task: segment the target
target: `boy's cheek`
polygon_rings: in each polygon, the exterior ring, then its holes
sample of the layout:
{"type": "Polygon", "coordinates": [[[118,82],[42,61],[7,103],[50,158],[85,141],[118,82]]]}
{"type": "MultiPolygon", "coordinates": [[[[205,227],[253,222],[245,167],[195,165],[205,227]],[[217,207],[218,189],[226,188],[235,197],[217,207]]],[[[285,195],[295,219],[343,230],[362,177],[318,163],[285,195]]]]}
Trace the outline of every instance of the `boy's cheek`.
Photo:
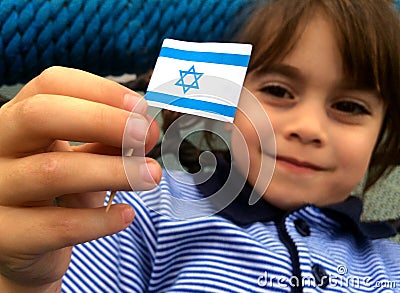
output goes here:
{"type": "Polygon", "coordinates": [[[353,131],[345,136],[344,134],[341,135],[342,139],[335,139],[337,140],[332,142],[339,161],[348,168],[361,169],[360,171],[364,172],[368,167],[370,160],[372,156],[376,139],[368,133],[363,134],[359,132],[357,136],[357,131],[353,131]]]}
{"type": "Polygon", "coordinates": [[[354,148],[344,147],[342,145],[342,150],[341,154],[337,156],[337,170],[336,168],[337,177],[336,181],[338,185],[349,193],[356,188],[366,174],[369,166],[370,158],[371,151],[364,149],[361,147],[357,148],[356,144],[354,148]]]}

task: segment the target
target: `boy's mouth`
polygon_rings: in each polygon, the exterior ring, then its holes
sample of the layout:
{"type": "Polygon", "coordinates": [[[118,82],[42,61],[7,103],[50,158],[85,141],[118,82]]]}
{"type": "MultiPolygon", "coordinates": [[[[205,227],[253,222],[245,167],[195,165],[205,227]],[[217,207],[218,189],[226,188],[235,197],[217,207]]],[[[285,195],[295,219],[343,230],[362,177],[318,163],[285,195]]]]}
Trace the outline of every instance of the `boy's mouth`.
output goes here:
{"type": "Polygon", "coordinates": [[[290,167],[307,170],[318,171],[324,171],[327,169],[323,167],[306,161],[298,160],[299,159],[283,156],[276,156],[276,162],[279,163],[284,164],[290,167]]]}

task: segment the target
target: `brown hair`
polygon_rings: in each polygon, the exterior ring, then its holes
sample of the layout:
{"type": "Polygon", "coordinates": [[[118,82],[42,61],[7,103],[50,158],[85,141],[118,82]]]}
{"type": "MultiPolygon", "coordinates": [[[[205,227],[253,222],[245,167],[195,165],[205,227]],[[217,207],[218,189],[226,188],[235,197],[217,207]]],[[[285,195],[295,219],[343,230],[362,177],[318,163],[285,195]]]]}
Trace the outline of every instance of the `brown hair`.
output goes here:
{"type": "Polygon", "coordinates": [[[386,109],[384,121],[370,163],[364,186],[364,192],[368,190],[378,179],[392,170],[396,165],[400,164],[400,25],[398,13],[394,8],[394,4],[387,0],[303,0],[299,1],[289,0],[272,0],[255,10],[244,29],[240,32],[238,41],[253,44],[253,51],[249,66],[249,72],[264,69],[276,61],[284,58],[295,46],[308,21],[316,11],[324,13],[333,24],[336,31],[336,36],[343,62],[343,66],[346,76],[352,79],[355,85],[376,90],[384,102],[386,109]]]}

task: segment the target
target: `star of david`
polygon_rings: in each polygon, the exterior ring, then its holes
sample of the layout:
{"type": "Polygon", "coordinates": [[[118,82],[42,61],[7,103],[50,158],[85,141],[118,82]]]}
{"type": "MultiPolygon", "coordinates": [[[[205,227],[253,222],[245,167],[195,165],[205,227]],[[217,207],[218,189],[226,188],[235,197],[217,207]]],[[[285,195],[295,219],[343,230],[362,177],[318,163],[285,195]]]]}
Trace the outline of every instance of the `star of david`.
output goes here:
{"type": "Polygon", "coordinates": [[[199,89],[199,86],[198,81],[204,73],[200,73],[195,71],[194,65],[192,65],[192,67],[188,70],[187,71],[183,70],[179,70],[180,72],[180,78],[175,84],[175,85],[183,87],[182,88],[185,95],[190,89],[199,89]],[[190,77],[192,74],[193,78],[190,77]]]}

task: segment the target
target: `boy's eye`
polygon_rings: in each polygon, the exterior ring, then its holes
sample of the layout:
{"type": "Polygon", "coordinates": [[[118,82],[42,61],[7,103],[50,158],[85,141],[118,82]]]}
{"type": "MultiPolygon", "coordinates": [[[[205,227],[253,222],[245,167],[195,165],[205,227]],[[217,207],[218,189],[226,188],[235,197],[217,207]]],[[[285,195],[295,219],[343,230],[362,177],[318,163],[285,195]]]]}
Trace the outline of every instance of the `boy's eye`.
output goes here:
{"type": "Polygon", "coordinates": [[[293,99],[293,95],[285,88],[279,85],[268,85],[264,87],[263,87],[261,91],[265,93],[273,96],[277,98],[284,98],[293,99]]]}
{"type": "Polygon", "coordinates": [[[334,109],[343,112],[347,114],[358,115],[366,115],[371,114],[370,111],[367,110],[366,107],[358,103],[351,101],[341,101],[336,103],[332,106],[333,108],[334,109]]]}

